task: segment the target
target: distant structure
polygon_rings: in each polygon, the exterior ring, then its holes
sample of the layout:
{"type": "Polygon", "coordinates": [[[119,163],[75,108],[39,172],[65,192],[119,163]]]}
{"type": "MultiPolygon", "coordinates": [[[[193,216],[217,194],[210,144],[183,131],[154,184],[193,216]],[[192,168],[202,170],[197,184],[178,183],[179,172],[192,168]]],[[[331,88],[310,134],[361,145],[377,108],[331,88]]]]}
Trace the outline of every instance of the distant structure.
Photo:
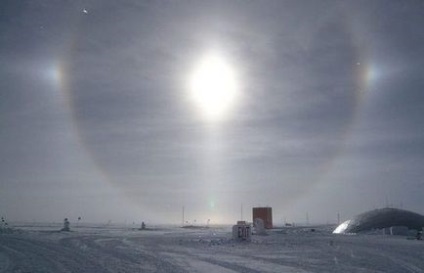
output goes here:
{"type": "Polygon", "coordinates": [[[11,229],[6,221],[7,220],[3,217],[1,217],[0,228],[0,234],[5,233],[12,233],[13,230],[11,229]]]}
{"type": "Polygon", "coordinates": [[[253,223],[257,222],[256,221],[256,219],[261,219],[263,222],[265,230],[266,229],[271,229],[273,228],[272,213],[272,208],[270,207],[254,207],[252,212],[253,218],[253,223]]]}
{"type": "Polygon", "coordinates": [[[65,217],[64,222],[64,227],[60,230],[63,231],[69,232],[70,230],[70,223],[67,217],[66,219],[65,217]]]}
{"type": "Polygon", "coordinates": [[[332,233],[339,234],[343,234],[356,233],[365,231],[369,231],[377,229],[381,229],[397,227],[405,227],[408,229],[417,230],[417,234],[421,232],[424,226],[424,216],[417,213],[405,210],[394,208],[385,208],[381,209],[377,209],[360,214],[350,220],[348,220],[339,225],[332,233]]]}

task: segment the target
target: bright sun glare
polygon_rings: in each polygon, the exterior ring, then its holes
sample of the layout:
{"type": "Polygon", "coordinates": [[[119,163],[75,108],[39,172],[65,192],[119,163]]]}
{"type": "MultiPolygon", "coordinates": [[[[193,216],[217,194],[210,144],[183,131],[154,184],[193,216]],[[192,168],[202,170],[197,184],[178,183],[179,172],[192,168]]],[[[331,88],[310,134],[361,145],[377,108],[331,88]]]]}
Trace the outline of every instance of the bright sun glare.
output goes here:
{"type": "Polygon", "coordinates": [[[203,57],[195,68],[195,69],[190,78],[190,87],[191,97],[195,104],[206,118],[214,121],[223,119],[227,115],[237,96],[238,92],[238,86],[235,73],[231,64],[221,55],[214,52],[203,57]]]}

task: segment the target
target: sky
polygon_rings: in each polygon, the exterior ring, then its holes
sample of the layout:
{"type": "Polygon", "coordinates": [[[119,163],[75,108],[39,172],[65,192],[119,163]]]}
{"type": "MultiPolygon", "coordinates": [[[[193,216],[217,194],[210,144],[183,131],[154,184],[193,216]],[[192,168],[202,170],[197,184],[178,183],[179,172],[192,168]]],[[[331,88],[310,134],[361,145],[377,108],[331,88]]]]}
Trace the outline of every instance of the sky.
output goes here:
{"type": "Polygon", "coordinates": [[[424,146],[424,1],[185,1],[95,1],[41,0],[37,1],[2,1],[0,12],[0,195],[0,214],[10,221],[46,221],[59,222],[68,217],[72,224],[79,216],[85,222],[156,223],[182,223],[182,209],[186,223],[234,223],[241,218],[250,221],[253,206],[271,206],[275,223],[336,223],[338,214],[343,221],[365,211],[388,206],[402,208],[424,214],[423,184],[424,146]]]}

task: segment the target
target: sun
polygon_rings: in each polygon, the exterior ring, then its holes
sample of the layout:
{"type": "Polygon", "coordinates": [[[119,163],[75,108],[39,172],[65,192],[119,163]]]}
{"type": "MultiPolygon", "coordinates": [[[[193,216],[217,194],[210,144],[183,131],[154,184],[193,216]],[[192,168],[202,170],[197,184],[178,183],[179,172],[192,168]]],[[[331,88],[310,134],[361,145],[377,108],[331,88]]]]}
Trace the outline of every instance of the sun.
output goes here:
{"type": "Polygon", "coordinates": [[[209,53],[200,60],[190,77],[189,84],[190,96],[195,105],[206,119],[213,121],[221,120],[226,117],[234,104],[238,94],[239,90],[235,72],[231,64],[223,55],[216,53],[209,53]]]}

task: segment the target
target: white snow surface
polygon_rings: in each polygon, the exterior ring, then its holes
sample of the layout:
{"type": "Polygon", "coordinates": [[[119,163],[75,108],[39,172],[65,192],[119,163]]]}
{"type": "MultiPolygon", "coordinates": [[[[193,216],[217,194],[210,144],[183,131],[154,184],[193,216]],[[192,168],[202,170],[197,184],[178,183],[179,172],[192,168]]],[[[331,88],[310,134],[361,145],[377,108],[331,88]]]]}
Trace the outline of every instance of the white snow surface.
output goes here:
{"type": "Polygon", "coordinates": [[[403,236],[365,235],[348,236],[331,234],[332,228],[315,228],[312,233],[310,228],[291,228],[270,230],[266,236],[253,236],[252,242],[236,242],[231,237],[231,227],[211,227],[207,229],[188,229],[164,226],[143,230],[121,226],[82,225],[78,227],[71,227],[72,232],[59,232],[60,225],[22,225],[15,228],[15,232],[8,234],[0,234],[0,272],[210,272],[220,272],[224,273],[239,272],[253,273],[264,272],[424,272],[424,241],[408,240],[403,236]]]}

